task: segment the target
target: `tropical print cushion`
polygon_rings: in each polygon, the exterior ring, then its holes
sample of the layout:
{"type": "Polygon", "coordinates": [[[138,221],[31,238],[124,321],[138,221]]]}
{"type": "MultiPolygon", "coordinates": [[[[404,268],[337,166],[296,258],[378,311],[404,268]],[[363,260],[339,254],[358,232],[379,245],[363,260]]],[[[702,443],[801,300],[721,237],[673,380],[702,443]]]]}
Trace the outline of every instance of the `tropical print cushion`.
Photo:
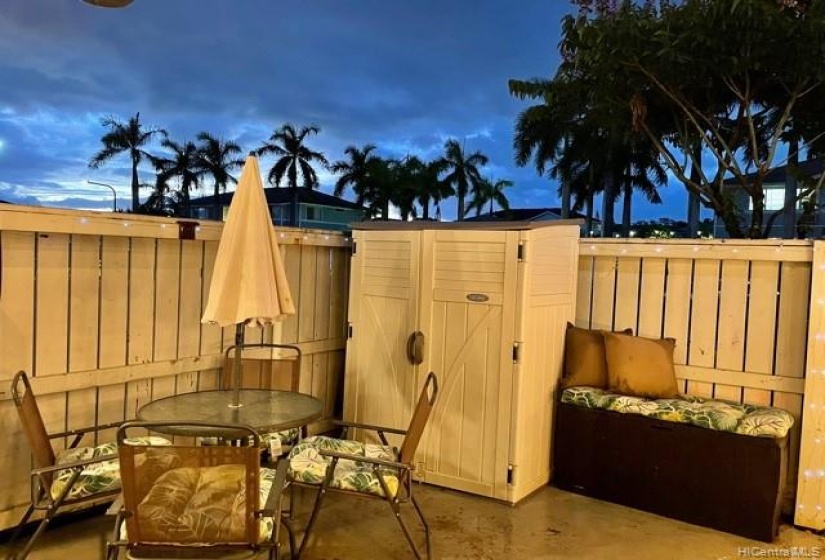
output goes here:
{"type": "MultiPolygon", "coordinates": [[[[205,467],[178,467],[167,471],[157,478],[152,487],[137,507],[142,539],[147,542],[198,543],[236,543],[245,541],[245,496],[244,466],[237,463],[205,467]]],[[[276,474],[274,470],[261,468],[259,483],[259,509],[265,504],[276,474]]],[[[274,531],[274,518],[262,516],[259,520],[259,542],[265,542],[274,531]]],[[[129,540],[125,523],[121,527],[121,539],[129,540]]]]}
{"type": "Polygon", "coordinates": [[[298,441],[300,433],[300,428],[294,428],[292,429],[269,433],[261,434],[260,439],[262,447],[269,447],[272,440],[279,438],[282,445],[293,445],[298,441]]]}
{"type": "MultiPolygon", "coordinates": [[[[321,455],[318,449],[392,461],[397,461],[396,453],[389,447],[321,436],[312,436],[305,439],[293,448],[288,457],[289,463],[289,476],[294,480],[305,483],[318,485],[322,483],[326,475],[327,468],[332,459],[321,455]]],[[[371,494],[384,497],[384,492],[373,464],[359,461],[338,460],[330,487],[371,494]]],[[[378,467],[392,497],[398,492],[398,474],[396,469],[385,467],[378,467]]]]}
{"type": "MultiPolygon", "coordinates": [[[[75,499],[120,488],[119,465],[117,459],[92,464],[85,467],[69,491],[67,499],[75,499]]],[[[62,450],[57,453],[56,460],[56,465],[64,464],[96,458],[117,455],[117,442],[108,442],[94,447],[80,447],[62,450]]],[[[73,473],[71,469],[56,472],[50,490],[51,498],[56,499],[64,490],[66,485],[72,477],[73,473]]],[[[125,442],[132,445],[147,445],[164,446],[172,444],[166,438],[155,436],[127,438],[125,442]]]]}
{"type": "Polygon", "coordinates": [[[736,433],[745,435],[781,438],[785,436],[793,424],[794,420],[790,413],[782,409],[693,396],[680,396],[676,398],[654,400],[614,393],[598,388],[581,386],[565,389],[562,394],[562,402],[590,408],[600,408],[623,413],[639,414],[663,420],[690,424],[711,429],[736,433]]]}

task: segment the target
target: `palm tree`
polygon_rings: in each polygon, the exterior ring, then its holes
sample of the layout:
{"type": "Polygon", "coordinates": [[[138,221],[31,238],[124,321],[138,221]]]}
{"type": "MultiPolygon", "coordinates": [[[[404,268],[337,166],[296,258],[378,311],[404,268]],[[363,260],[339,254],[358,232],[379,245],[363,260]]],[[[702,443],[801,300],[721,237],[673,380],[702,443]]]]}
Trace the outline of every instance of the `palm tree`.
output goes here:
{"type": "Polygon", "coordinates": [[[369,172],[369,162],[377,156],[370,153],[377,148],[371,144],[366,144],[363,148],[359,149],[352,144],[344,150],[350,161],[342,160],[334,162],[330,168],[332,172],[341,174],[335,184],[334,195],[340,197],[349,185],[357,197],[356,204],[364,204],[363,195],[368,190],[369,172]]]}
{"type": "Polygon", "coordinates": [[[140,206],[139,193],[140,183],[138,175],[138,167],[144,157],[149,157],[148,153],[143,149],[158,133],[164,137],[168,134],[162,128],[150,127],[145,130],[140,122],[140,113],[138,112],[125,123],[113,117],[108,117],[101,120],[101,124],[109,129],[100,139],[104,147],[92,157],[88,165],[94,170],[120,153],[128,152],[131,162],[131,182],[132,210],[137,211],[140,206]]]}
{"type": "Polygon", "coordinates": [[[495,181],[483,177],[478,189],[473,192],[474,197],[467,208],[467,214],[474,208],[476,211],[476,216],[479,216],[484,206],[489,202],[489,213],[492,214],[494,210],[494,204],[496,204],[503,210],[509,210],[509,202],[503,190],[514,185],[513,181],[500,179],[495,181]]]}
{"type": "Polygon", "coordinates": [[[318,188],[318,178],[312,163],[320,164],[325,169],[329,167],[329,163],[323,153],[312,150],[303,144],[308,136],[319,133],[321,128],[314,126],[304,126],[298,132],[293,125],[287,123],[273,132],[268,141],[261,147],[256,150],[258,155],[275,154],[277,158],[268,175],[268,181],[279,188],[285,176],[288,187],[292,190],[291,223],[294,227],[298,225],[298,189],[299,183],[298,174],[302,176],[302,186],[307,189],[318,188]]]}
{"type": "Polygon", "coordinates": [[[443,178],[449,185],[453,186],[458,197],[457,219],[462,220],[465,213],[464,201],[467,194],[471,189],[476,189],[481,180],[480,168],[488,163],[488,158],[479,151],[467,156],[464,150],[457,140],[451,139],[444,144],[445,154],[442,160],[447,175],[443,178]]]}
{"type": "Polygon", "coordinates": [[[151,158],[158,174],[158,180],[165,182],[173,178],[179,178],[179,194],[180,204],[184,216],[189,216],[190,191],[194,188],[198,188],[202,171],[199,149],[191,140],[180,144],[166,137],[160,144],[172,152],[172,158],[155,157],[151,158]]]}
{"type": "Polygon", "coordinates": [[[218,220],[222,219],[219,198],[221,191],[225,192],[228,184],[238,182],[230,173],[234,169],[240,168],[243,164],[243,160],[232,156],[242,153],[239,145],[232,141],[226,141],[216,138],[204,131],[198,134],[197,138],[200,143],[198,147],[199,157],[199,176],[210,175],[214,183],[214,198],[215,202],[212,218],[218,220]]]}

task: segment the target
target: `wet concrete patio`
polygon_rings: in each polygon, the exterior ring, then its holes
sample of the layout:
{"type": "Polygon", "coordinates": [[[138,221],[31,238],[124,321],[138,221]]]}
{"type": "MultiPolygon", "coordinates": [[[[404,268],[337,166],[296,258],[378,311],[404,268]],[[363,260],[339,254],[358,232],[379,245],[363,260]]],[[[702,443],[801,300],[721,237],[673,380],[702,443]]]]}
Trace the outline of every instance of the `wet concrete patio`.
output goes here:
{"type": "MultiPolygon", "coordinates": [[[[529,497],[516,506],[429,486],[415,488],[431,527],[433,558],[445,560],[472,559],[549,559],[730,560],[740,558],[825,558],[825,537],[783,525],[775,543],[763,543],[676,521],[628,508],[587,498],[548,487],[529,497]]],[[[386,559],[413,558],[386,503],[331,494],[321,513],[309,547],[304,556],[307,560],[386,559]]],[[[111,532],[113,519],[103,514],[72,521],[50,529],[29,557],[33,560],[95,560],[104,558],[105,543],[111,532]]],[[[299,527],[306,519],[311,503],[310,496],[305,492],[299,503],[296,521],[299,527]]],[[[8,548],[3,544],[0,551],[5,556],[8,548]]]]}

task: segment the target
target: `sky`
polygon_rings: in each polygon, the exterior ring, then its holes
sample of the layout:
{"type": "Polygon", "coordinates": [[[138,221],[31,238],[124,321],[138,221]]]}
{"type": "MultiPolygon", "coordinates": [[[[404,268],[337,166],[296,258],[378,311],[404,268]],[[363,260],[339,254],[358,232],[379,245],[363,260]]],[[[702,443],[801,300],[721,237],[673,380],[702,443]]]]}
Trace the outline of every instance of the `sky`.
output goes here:
{"type": "MultiPolygon", "coordinates": [[[[238,143],[245,152],[258,147],[282,124],[319,126],[321,132],[307,141],[309,148],[323,152],[330,161],[343,159],[346,146],[374,143],[383,157],[418,156],[426,160],[441,156],[445,139],[460,139],[469,153],[478,150],[490,158],[483,175],[516,183],[506,191],[512,208],[559,207],[556,184],[538,175],[533,166],[516,167],[511,143],[517,115],[530,104],[508,95],[507,79],[551,78],[559,62],[560,19],[574,8],[565,0],[335,0],[137,0],[125,9],[100,9],[75,0],[2,0],[0,14],[0,200],[23,204],[106,210],[112,207],[112,191],[86,181],[104,182],[116,188],[119,208],[130,207],[130,170],[128,157],[124,154],[93,170],[87,162],[101,148],[102,118],[111,116],[124,121],[139,111],[143,125],[163,127],[177,143],[193,139],[200,130],[238,143]]],[[[634,198],[634,220],[685,216],[686,191],[677,184],[661,189],[665,205],[655,206],[634,198]]],[[[321,191],[332,192],[335,176],[320,171],[321,191]]],[[[455,199],[443,206],[444,219],[455,218],[455,199]]],[[[143,163],[140,181],[152,182],[153,170],[143,163]]],[[[263,157],[260,164],[265,174],[274,161],[263,157]]]]}

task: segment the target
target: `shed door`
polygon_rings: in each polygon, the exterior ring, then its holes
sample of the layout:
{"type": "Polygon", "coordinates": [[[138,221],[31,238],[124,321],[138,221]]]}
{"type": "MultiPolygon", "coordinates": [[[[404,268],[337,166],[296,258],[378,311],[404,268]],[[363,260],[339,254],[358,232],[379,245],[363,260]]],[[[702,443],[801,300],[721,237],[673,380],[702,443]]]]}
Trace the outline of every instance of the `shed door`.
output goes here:
{"type": "Polygon", "coordinates": [[[421,326],[426,336],[427,360],[421,367],[420,375],[425,375],[424,365],[439,375],[440,393],[423,443],[424,479],[429,482],[492,497],[506,498],[513,365],[514,315],[517,272],[518,232],[431,230],[423,232],[422,247],[421,326]]]}
{"type": "Polygon", "coordinates": [[[354,236],[356,251],[352,259],[349,316],[352,336],[348,341],[345,381],[345,419],[370,424],[406,429],[412,412],[412,406],[417,390],[414,367],[406,357],[406,340],[417,326],[420,232],[406,231],[355,231],[354,236]]]}

